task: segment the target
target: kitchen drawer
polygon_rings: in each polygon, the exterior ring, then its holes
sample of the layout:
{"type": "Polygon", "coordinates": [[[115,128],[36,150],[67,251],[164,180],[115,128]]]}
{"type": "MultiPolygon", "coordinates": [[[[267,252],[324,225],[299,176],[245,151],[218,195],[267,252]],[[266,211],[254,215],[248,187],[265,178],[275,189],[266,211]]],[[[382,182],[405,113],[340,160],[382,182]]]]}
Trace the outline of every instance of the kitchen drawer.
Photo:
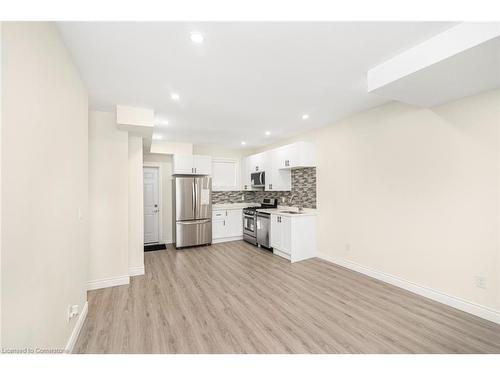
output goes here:
{"type": "Polygon", "coordinates": [[[217,211],[212,211],[212,219],[214,220],[226,218],[227,214],[226,210],[215,210],[217,211]]]}

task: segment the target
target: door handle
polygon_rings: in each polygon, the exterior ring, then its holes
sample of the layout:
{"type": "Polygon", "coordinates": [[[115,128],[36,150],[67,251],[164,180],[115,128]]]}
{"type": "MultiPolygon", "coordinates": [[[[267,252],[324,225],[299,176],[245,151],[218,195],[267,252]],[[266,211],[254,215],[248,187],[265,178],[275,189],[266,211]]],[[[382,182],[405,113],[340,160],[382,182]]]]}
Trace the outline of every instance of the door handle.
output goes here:
{"type": "Polygon", "coordinates": [[[196,191],[195,182],[193,182],[192,185],[192,202],[193,216],[195,219],[196,215],[195,211],[196,207],[196,204],[195,199],[196,191]]]}

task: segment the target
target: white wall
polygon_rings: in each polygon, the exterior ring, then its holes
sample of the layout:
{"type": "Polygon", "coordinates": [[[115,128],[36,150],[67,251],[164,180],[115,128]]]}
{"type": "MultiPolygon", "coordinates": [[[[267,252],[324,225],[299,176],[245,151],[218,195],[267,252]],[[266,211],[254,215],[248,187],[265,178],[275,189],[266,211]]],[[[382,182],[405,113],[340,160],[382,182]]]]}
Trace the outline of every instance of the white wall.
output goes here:
{"type": "Polygon", "coordinates": [[[148,154],[144,154],[144,165],[159,166],[161,177],[161,205],[160,209],[161,219],[161,234],[160,243],[172,243],[172,175],[173,171],[172,156],[159,154],[148,154]]]}
{"type": "Polygon", "coordinates": [[[331,258],[346,260],[411,281],[420,285],[494,309],[500,310],[499,212],[500,204],[499,161],[500,91],[491,91],[431,109],[420,109],[397,103],[391,103],[353,116],[333,125],[286,140],[262,149],[267,149],[297,140],[309,140],[316,144],[317,159],[318,217],[318,243],[320,252],[331,258]],[[475,287],[475,275],[487,277],[487,290],[475,287]]]}
{"type": "MultiPolygon", "coordinates": [[[[2,160],[1,156],[2,152],[2,136],[1,138],[2,130],[2,104],[1,100],[2,96],[2,23],[0,20],[0,181],[1,183],[2,160]]],[[[2,229],[1,214],[0,216],[0,347],[2,347],[2,314],[1,316],[2,308],[2,271],[1,273],[2,268],[1,264],[2,252],[2,239],[1,232],[2,234],[2,229]]],[[[2,185],[0,182],[0,213],[2,212],[2,208],[1,193],[2,192],[1,185],[2,185]]]]}
{"type": "Polygon", "coordinates": [[[90,219],[90,255],[89,280],[90,284],[94,284],[105,279],[113,278],[128,277],[129,273],[128,245],[129,233],[128,209],[129,161],[128,133],[117,129],[115,113],[90,111],[89,116],[89,197],[90,219]]]}
{"type": "Polygon", "coordinates": [[[2,344],[4,348],[44,347],[64,349],[77,319],[67,320],[69,305],[77,304],[82,308],[86,301],[86,287],[88,264],[88,134],[88,106],[86,89],[54,23],[32,23],[8,22],[2,24],[2,192],[2,235],[1,239],[2,257],[2,344]]]}
{"type": "Polygon", "coordinates": [[[128,159],[129,163],[128,168],[128,252],[129,274],[134,275],[144,273],[144,225],[143,220],[144,216],[143,211],[143,157],[142,138],[138,136],[129,135],[128,140],[128,159]]]}

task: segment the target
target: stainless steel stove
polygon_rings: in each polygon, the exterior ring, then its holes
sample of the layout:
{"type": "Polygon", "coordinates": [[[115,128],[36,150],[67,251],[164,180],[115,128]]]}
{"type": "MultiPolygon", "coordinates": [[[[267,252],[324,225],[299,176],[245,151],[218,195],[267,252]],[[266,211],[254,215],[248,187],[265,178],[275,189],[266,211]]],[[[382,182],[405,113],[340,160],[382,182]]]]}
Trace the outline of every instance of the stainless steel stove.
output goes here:
{"type": "MultiPolygon", "coordinates": [[[[243,209],[243,239],[248,242],[257,245],[258,243],[257,239],[258,235],[257,222],[257,214],[256,210],[259,208],[277,208],[277,198],[264,198],[259,207],[248,207],[243,209]]],[[[268,247],[268,244],[264,244],[264,246],[268,247]]]]}

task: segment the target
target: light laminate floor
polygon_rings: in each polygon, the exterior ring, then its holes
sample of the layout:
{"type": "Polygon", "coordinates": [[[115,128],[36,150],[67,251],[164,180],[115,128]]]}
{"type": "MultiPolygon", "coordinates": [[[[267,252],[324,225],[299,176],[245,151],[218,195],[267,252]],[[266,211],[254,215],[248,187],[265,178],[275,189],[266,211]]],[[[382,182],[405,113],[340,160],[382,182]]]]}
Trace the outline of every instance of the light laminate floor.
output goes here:
{"type": "Polygon", "coordinates": [[[500,353],[500,326],[316,258],[293,264],[272,254],[241,241],[177,251],[173,249],[145,253],[146,275],[132,278],[130,285],[103,289],[89,292],[89,313],[76,345],[74,352],[79,353],[500,353]]]}

